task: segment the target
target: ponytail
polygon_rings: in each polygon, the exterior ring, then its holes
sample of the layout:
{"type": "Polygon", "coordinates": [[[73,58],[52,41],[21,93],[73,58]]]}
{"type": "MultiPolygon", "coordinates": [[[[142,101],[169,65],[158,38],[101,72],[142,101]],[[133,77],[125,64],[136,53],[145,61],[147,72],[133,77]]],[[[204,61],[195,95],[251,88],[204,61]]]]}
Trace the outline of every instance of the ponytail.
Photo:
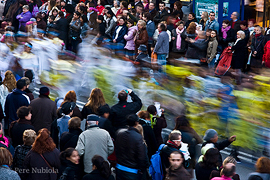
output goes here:
{"type": "Polygon", "coordinates": [[[110,167],[108,162],[103,159],[104,158],[98,155],[95,155],[92,159],[92,164],[96,166],[100,173],[102,177],[106,178],[107,180],[110,177],[111,173],[110,167]]]}

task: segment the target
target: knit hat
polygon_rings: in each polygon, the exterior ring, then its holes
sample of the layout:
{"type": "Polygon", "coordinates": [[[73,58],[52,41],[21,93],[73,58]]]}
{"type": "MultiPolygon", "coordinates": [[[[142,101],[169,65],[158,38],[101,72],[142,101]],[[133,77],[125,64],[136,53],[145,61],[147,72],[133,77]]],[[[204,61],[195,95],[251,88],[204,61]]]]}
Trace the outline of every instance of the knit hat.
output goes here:
{"type": "Polygon", "coordinates": [[[45,87],[41,87],[39,91],[40,96],[41,95],[45,95],[47,96],[51,93],[50,92],[49,88],[44,86],[45,87]]]}
{"type": "Polygon", "coordinates": [[[88,114],[86,121],[99,121],[100,118],[98,118],[100,117],[94,114],[90,114],[89,116],[88,114]]]}
{"type": "Polygon", "coordinates": [[[60,114],[64,114],[67,115],[74,110],[74,109],[76,105],[74,102],[66,102],[61,106],[60,113],[60,114]]]}
{"type": "Polygon", "coordinates": [[[206,141],[210,141],[211,138],[215,138],[213,137],[219,133],[215,132],[217,131],[213,129],[209,129],[205,132],[205,136],[202,138],[206,141]]]}

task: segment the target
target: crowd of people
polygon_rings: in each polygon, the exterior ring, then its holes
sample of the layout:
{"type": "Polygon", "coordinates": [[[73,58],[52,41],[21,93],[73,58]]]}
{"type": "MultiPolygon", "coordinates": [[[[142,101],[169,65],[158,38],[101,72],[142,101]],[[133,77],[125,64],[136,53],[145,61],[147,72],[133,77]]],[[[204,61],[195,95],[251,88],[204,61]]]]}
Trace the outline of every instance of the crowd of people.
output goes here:
{"type": "MultiPolygon", "coordinates": [[[[227,147],[237,139],[234,135],[222,141],[218,140],[218,132],[213,129],[208,129],[203,138],[191,127],[188,119],[183,115],[177,117],[174,130],[170,132],[168,139],[163,139],[161,132],[167,125],[163,109],[159,109],[154,105],[148,106],[146,110],[142,110],[142,101],[131,89],[123,90],[118,93],[118,103],[110,107],[106,102],[101,89],[97,88],[92,89],[88,101],[80,111],[76,103],[77,97],[75,91],[69,91],[64,98],[53,101],[49,98],[50,92],[48,87],[44,86],[39,89],[39,97],[34,98],[30,85],[33,77],[28,73],[22,78],[17,81],[11,71],[7,71],[0,87],[1,93],[0,120],[4,119],[0,125],[0,179],[49,179],[53,180],[60,179],[81,179],[85,180],[104,179],[134,180],[143,179],[181,179],[185,180],[193,178],[194,168],[197,180],[206,180],[210,179],[219,180],[232,178],[237,179],[241,178],[236,172],[236,155],[228,156],[223,162],[220,151],[227,147]],[[197,161],[196,144],[202,144],[201,155],[197,161]],[[132,102],[127,101],[129,95],[132,102]]],[[[257,171],[249,175],[249,180],[260,178],[264,179],[269,176],[270,159],[261,156],[256,165],[257,171]]]]}

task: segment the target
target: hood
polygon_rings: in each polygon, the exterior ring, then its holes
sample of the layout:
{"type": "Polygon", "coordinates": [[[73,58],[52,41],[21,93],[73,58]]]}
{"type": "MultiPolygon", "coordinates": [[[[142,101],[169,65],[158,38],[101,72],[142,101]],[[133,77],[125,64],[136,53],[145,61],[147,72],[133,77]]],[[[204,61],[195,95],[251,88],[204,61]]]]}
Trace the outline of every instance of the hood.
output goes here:
{"type": "Polygon", "coordinates": [[[138,28],[137,26],[133,26],[129,28],[130,32],[132,29],[132,31],[136,30],[137,32],[138,28]]]}
{"type": "Polygon", "coordinates": [[[139,119],[139,124],[144,125],[151,126],[151,122],[147,120],[140,118],[139,119]]]}

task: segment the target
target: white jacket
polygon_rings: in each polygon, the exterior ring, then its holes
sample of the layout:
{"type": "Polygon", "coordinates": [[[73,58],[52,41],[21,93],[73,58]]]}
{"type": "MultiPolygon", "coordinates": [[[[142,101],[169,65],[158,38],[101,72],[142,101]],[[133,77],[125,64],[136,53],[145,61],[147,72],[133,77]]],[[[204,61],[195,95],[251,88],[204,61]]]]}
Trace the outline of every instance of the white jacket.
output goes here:
{"type": "Polygon", "coordinates": [[[191,159],[190,154],[188,150],[188,144],[186,143],[181,142],[181,148],[179,149],[184,155],[185,160],[191,159]]]}

